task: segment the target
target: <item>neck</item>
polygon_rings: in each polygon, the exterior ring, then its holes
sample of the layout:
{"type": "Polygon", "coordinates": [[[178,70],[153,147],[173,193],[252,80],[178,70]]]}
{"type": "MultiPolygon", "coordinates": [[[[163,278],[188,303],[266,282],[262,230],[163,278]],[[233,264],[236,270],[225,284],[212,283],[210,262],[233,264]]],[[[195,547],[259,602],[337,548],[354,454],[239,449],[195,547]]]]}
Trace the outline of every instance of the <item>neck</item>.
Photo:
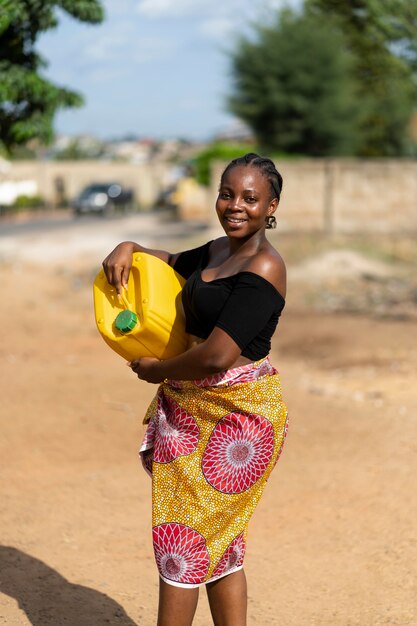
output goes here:
{"type": "Polygon", "coordinates": [[[238,239],[230,238],[228,242],[229,246],[230,255],[240,252],[247,254],[249,256],[255,253],[259,250],[260,246],[267,241],[265,234],[265,229],[263,228],[258,231],[247,238],[238,239]]]}

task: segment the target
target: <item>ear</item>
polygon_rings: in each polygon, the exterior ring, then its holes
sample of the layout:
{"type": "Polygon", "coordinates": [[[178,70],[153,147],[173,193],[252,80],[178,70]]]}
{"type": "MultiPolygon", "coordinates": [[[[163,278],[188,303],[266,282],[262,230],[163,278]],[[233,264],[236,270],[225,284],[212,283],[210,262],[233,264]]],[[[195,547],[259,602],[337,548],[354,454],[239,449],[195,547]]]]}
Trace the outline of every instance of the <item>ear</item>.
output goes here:
{"type": "Polygon", "coordinates": [[[274,214],[278,206],[279,202],[278,198],[275,197],[270,201],[267,213],[268,217],[269,216],[274,214]]]}

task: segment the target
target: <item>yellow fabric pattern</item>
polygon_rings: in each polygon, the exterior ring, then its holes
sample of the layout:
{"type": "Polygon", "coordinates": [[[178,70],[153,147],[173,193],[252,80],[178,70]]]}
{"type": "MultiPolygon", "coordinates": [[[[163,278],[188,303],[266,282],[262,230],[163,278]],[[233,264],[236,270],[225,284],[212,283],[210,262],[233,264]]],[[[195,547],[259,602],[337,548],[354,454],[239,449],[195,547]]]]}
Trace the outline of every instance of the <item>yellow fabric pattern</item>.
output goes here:
{"type": "MultiPolygon", "coordinates": [[[[218,384],[205,386],[204,381],[184,382],[179,386],[163,383],[149,408],[145,420],[150,422],[141,452],[152,475],[152,518],[155,554],[161,577],[169,583],[180,586],[193,587],[213,580],[242,568],[248,522],[261,496],[267,480],[280,454],[287,428],[287,409],[283,402],[279,374],[267,361],[267,373],[263,375],[256,363],[234,379],[218,384]]],[[[265,359],[261,364],[265,371],[265,359]]]]}

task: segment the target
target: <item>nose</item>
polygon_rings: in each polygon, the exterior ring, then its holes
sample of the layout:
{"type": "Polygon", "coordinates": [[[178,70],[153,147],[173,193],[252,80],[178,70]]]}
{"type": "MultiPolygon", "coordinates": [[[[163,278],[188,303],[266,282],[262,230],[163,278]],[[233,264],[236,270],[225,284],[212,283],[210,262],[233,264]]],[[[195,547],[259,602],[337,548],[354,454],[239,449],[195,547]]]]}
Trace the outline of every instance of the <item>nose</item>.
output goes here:
{"type": "Polygon", "coordinates": [[[239,200],[238,196],[230,199],[228,205],[228,209],[234,211],[240,211],[239,200]]]}

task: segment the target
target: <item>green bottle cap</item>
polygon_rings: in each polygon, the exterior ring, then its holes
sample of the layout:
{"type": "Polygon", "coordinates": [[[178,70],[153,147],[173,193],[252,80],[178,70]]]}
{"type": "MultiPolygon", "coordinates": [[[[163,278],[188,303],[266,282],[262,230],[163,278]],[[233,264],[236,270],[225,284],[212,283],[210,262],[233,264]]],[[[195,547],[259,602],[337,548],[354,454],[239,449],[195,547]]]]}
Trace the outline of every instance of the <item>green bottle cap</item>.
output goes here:
{"type": "Polygon", "coordinates": [[[122,310],[117,316],[115,320],[115,326],[120,332],[125,333],[129,333],[136,325],[138,321],[138,318],[135,312],[128,310],[122,310]]]}

